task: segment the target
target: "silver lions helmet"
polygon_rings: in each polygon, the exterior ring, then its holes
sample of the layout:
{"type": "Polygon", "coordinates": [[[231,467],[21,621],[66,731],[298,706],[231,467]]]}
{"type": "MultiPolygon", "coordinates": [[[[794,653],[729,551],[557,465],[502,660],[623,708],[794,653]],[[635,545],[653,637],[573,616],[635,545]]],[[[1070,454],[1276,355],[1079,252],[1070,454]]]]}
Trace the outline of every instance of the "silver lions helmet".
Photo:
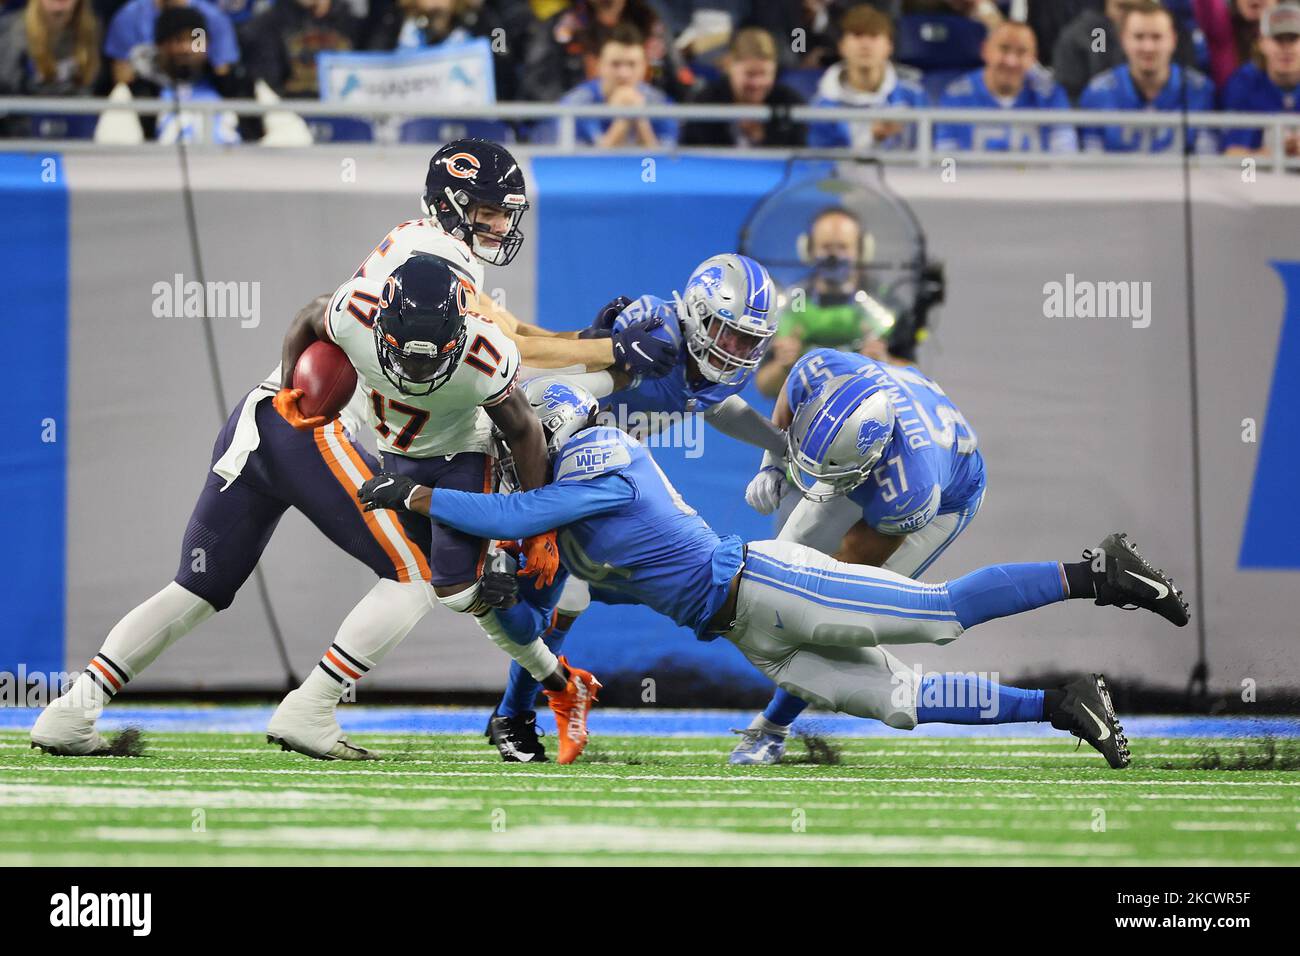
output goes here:
{"type": "MultiPolygon", "coordinates": [[[[574,434],[591,425],[598,408],[597,399],[586,389],[562,378],[549,376],[530,379],[522,385],[523,392],[541,422],[549,456],[554,456],[574,434]]],[[[494,428],[492,435],[497,461],[496,469],[499,490],[504,493],[511,493],[520,489],[512,454],[500,431],[494,428]]]]}
{"type": "Polygon", "coordinates": [[[883,386],[862,375],[850,374],[835,377],[821,385],[797,410],[787,434],[787,450],[790,478],[807,500],[823,502],[851,491],[865,481],[886,450],[894,430],[895,414],[891,401],[883,386]]]}
{"type": "Polygon", "coordinates": [[[776,296],[771,278],[763,266],[749,257],[737,254],[724,254],[711,257],[698,266],[688,280],[685,292],[678,297],[678,308],[685,336],[686,348],[696,361],[703,376],[716,383],[731,384],[743,381],[759,364],[777,329],[776,296]]]}

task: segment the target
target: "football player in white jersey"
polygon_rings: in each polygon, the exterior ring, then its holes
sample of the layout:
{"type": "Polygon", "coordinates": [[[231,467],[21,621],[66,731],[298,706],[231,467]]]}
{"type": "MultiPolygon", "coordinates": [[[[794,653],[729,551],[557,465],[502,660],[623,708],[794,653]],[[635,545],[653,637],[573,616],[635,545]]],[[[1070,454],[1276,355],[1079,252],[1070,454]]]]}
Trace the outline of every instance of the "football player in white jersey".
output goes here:
{"type": "MultiPolygon", "coordinates": [[[[337,723],[335,708],[344,691],[376,665],[433,606],[428,556],[398,523],[364,514],[355,505],[354,490],[379,469],[376,460],[355,440],[375,406],[361,386],[338,421],[303,417],[296,403],[300,393],[284,387],[307,340],[296,351],[285,345],[291,359],[242,400],[218,435],[209,472],[184,537],[180,566],[174,580],[121,619],[71,689],[41,713],[32,731],[33,744],[60,756],[112,753],[112,746],[95,729],[104,706],[167,648],[212,615],[228,607],[254,569],[285,509],[297,507],[338,546],[375,570],[380,580],[344,620],[335,638],[303,685],[288,695],[268,725],[269,737],[287,748],[324,759],[366,759],[374,755],[350,743],[337,723]]],[[[400,224],[367,258],[356,275],[382,279],[414,252],[428,252],[444,259],[479,287],[483,263],[506,264],[523,241],[517,225],[526,205],[523,178],[508,151],[484,141],[458,141],[435,153],[426,182],[424,209],[429,218],[400,224]],[[455,173],[475,168],[488,171],[484,186],[455,173]]],[[[591,370],[606,368],[622,352],[626,369],[642,356],[629,346],[642,334],[639,329],[622,341],[572,341],[523,325],[476,291],[472,301],[491,311],[496,322],[529,337],[532,364],[546,368],[580,364],[591,370]]],[[[642,374],[663,374],[676,358],[647,341],[642,374]]],[[[303,308],[293,326],[302,329],[327,309],[331,296],[325,294],[303,308]]]]}

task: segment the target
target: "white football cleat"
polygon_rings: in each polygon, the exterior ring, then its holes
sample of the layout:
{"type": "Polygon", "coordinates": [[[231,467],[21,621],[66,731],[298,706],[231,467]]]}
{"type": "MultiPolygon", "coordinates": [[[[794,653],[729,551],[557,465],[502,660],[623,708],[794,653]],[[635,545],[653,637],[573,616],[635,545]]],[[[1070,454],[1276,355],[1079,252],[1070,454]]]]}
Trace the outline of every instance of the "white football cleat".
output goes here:
{"type": "Polygon", "coordinates": [[[61,756],[89,756],[107,753],[111,750],[109,742],[95,729],[95,722],[102,708],[87,708],[73,702],[70,692],[47,705],[38,717],[31,731],[31,746],[50,754],[61,756]]]}
{"type": "Polygon", "coordinates": [[[744,729],[733,729],[733,733],[738,733],[742,737],[729,756],[728,763],[734,765],[770,765],[779,763],[785,751],[787,740],[786,736],[772,733],[753,727],[744,729]]]}
{"type": "Polygon", "coordinates": [[[334,707],[306,697],[300,689],[295,689],[284,698],[269,722],[267,732],[267,743],[278,744],[284,751],[294,751],[320,760],[376,760],[380,757],[373,752],[351,744],[338,723],[334,707]]]}

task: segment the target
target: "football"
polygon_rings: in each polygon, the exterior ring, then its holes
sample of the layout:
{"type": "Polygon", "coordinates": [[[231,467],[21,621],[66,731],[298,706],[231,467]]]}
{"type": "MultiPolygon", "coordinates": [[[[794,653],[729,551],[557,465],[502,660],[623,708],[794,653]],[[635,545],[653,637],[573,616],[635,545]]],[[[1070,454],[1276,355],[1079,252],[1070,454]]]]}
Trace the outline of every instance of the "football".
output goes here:
{"type": "Polygon", "coordinates": [[[338,415],[351,399],[357,383],[357,375],[354,367],[342,349],[330,342],[318,341],[308,347],[299,358],[293,373],[293,387],[302,389],[304,393],[299,402],[299,408],[305,417],[323,416],[330,420],[338,415]]]}

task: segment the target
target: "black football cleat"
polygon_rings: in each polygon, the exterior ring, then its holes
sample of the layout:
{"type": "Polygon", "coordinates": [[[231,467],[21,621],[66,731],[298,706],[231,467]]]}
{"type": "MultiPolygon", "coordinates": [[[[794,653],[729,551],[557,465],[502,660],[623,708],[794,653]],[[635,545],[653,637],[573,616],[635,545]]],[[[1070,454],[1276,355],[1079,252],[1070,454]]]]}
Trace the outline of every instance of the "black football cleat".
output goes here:
{"type": "Polygon", "coordinates": [[[529,711],[510,717],[501,716],[494,710],[490,717],[484,735],[496,747],[504,762],[537,763],[548,761],[536,724],[536,712],[529,711]]]}
{"type": "Polygon", "coordinates": [[[1175,587],[1171,579],[1163,570],[1154,568],[1137,550],[1123,532],[1109,534],[1096,549],[1086,549],[1082,555],[1092,563],[1097,605],[1113,605],[1128,609],[1143,608],[1154,612],[1180,628],[1189,622],[1189,609],[1182,592],[1175,587]]]}
{"type": "Polygon", "coordinates": [[[1098,673],[1075,680],[1064,686],[1065,699],[1049,720],[1054,728],[1067,731],[1087,742],[1102,754],[1112,769],[1123,769],[1131,760],[1127,739],[1117,718],[1103,676],[1098,673]]]}

